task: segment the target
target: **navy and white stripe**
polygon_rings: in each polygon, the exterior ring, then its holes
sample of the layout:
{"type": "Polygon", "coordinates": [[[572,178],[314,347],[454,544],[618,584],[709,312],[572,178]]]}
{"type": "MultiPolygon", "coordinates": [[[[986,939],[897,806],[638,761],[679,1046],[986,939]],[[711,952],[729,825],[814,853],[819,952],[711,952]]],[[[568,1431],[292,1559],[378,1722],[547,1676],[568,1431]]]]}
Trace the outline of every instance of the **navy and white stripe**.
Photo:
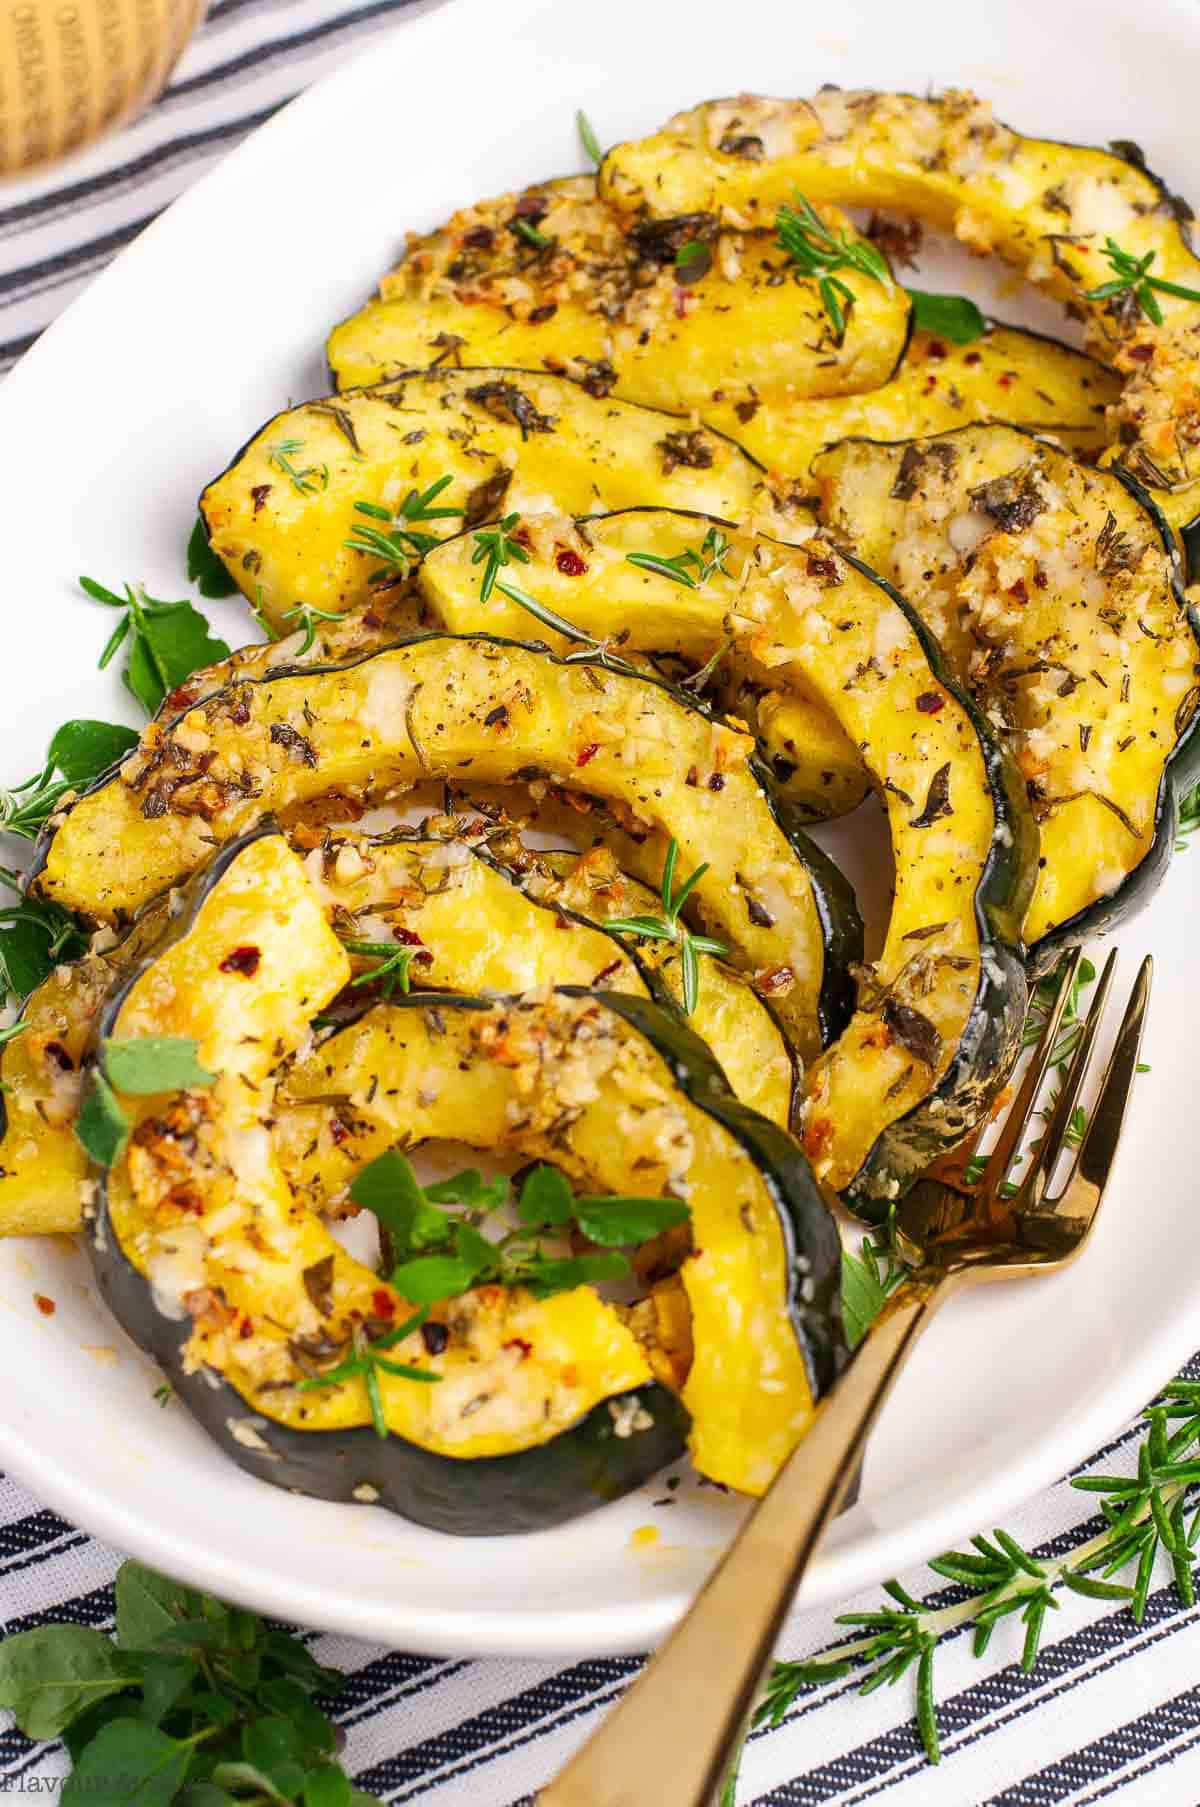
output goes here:
{"type": "MultiPolygon", "coordinates": [[[[752,1738],[743,1769],[742,1801],[766,1807],[976,1807],[1085,1807],[1119,1798],[1120,1807],[1200,1802],[1200,1607],[1183,1608],[1163,1567],[1140,1628],[1116,1604],[1065,1596],[1047,1627],[1043,1656],[1032,1676],[1019,1668],[1020,1626],[1004,1623],[983,1660],[973,1659],[966,1629],[944,1639],[936,1661],[945,1760],[935,1771],[926,1764],[913,1731],[908,1683],[860,1699],[853,1677],[805,1694],[778,1730],[752,1738]]],[[[212,162],[414,0],[216,0],[162,98],[139,123],[70,163],[0,192],[0,369],[13,362],[91,277],[212,162]]],[[[343,1638],[317,1636],[315,1652],[350,1675],[338,1712],[347,1735],[346,1760],[361,1786],[391,1802],[436,1807],[525,1807],[637,1671],[636,1661],[580,1659],[572,1664],[453,1660],[374,1649],[343,1638]]],[[[13,1482],[0,1480],[0,1630],[13,1631],[64,1618],[105,1628],[113,1617],[111,1583],[119,1558],[38,1504],[13,1482]]],[[[1011,1528],[1026,1546],[1052,1557],[1096,1534],[1093,1500],[1063,1483],[1011,1518],[1011,1528]]],[[[61,1747],[36,1748],[12,1728],[0,1732],[0,1793],[45,1786],[68,1767],[61,1747]]],[[[789,1632],[784,1654],[810,1655],[835,1641],[831,1612],[823,1609],[800,1616],[789,1632]]],[[[1084,1467],[1129,1472],[1139,1437],[1130,1427],[1084,1467]]],[[[934,1593],[928,1571],[901,1577],[918,1596],[934,1593]]],[[[873,1589],[845,1606],[861,1610],[879,1603],[873,1589]]],[[[960,1598],[955,1588],[938,1587],[939,1605],[960,1598]]]]}

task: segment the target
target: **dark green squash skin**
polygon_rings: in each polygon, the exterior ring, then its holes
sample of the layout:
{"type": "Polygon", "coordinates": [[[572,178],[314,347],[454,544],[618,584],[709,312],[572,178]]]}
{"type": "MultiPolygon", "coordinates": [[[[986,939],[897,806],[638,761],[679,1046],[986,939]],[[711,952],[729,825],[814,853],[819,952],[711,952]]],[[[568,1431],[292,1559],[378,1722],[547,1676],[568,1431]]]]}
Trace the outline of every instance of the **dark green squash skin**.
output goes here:
{"type": "MultiPolygon", "coordinates": [[[[1163,767],[1156,801],[1153,834],[1146,854],[1111,895],[1097,900],[1045,934],[1029,951],[1029,968],[1035,978],[1052,970],[1066,952],[1090,938],[1109,933],[1146,906],[1162,882],[1174,851],[1181,800],[1200,778],[1200,688],[1194,687],[1182,700],[1176,719],[1178,738],[1163,767]],[[1192,713],[1180,724],[1180,718],[1188,707],[1192,713]]],[[[1184,565],[1174,534],[1148,490],[1123,467],[1116,465],[1109,469],[1144,509],[1158,535],[1168,559],[1171,588],[1188,621],[1197,649],[1197,666],[1200,670],[1200,613],[1186,598],[1184,565]]],[[[1200,518],[1184,531],[1200,530],[1200,518]]]]}
{"type": "Polygon", "coordinates": [[[903,1193],[936,1157],[955,1145],[988,1109],[1016,1059],[1028,1000],[1020,929],[1036,881],[1039,833],[1019,773],[996,742],[975,704],[951,678],[936,640],[911,606],[895,588],[852,554],[843,554],[849,564],[882,588],[900,608],[919,642],[934,675],[962,707],[977,734],[995,814],[995,829],[989,855],[976,890],[975,909],[981,955],[980,978],[975,1000],[951,1063],[935,1088],[912,1109],[881,1132],[858,1173],[840,1195],[848,1208],[872,1223],[884,1222],[893,1199],[903,1193]]]}
{"type": "MultiPolygon", "coordinates": [[[[828,857],[803,832],[789,807],[778,797],[762,762],[752,758],[747,763],[777,824],[801,864],[809,871],[824,944],[823,975],[817,1013],[822,1038],[826,1044],[840,1034],[853,1010],[853,983],[848,968],[862,959],[863,927],[852,887],[828,857]]],[[[305,666],[255,679],[237,681],[230,689],[284,682],[298,675],[310,681],[331,672],[349,669],[391,650],[433,641],[463,639],[500,648],[511,647],[539,654],[557,664],[585,665],[612,672],[614,661],[603,657],[585,658],[553,654],[544,643],[486,634],[456,636],[434,631],[401,638],[342,663],[305,666]]],[[[623,672],[618,664],[620,675],[659,689],[676,704],[711,721],[720,719],[712,709],[651,673],[631,667],[623,672]]],[[[43,830],[34,848],[29,877],[34,881],[44,867],[54,830],[43,830]]],[[[79,795],[88,797],[106,784],[117,782],[122,761],[79,795]]],[[[546,775],[530,766],[511,782],[528,782],[546,775]]],[[[138,747],[126,757],[136,757],[138,747]]],[[[190,711],[184,709],[174,722],[190,711]]]]}

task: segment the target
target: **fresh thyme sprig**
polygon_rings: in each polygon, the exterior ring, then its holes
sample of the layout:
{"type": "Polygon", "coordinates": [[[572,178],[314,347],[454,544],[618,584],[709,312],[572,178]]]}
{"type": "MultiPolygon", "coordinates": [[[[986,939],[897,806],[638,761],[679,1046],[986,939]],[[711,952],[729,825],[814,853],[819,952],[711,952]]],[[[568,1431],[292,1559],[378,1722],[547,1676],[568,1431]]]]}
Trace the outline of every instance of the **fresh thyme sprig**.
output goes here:
{"type": "Polygon", "coordinates": [[[379,962],[350,981],[348,989],[376,983],[380,983],[382,998],[389,999],[397,989],[406,994],[410,991],[410,969],[415,959],[428,961],[430,956],[427,950],[413,946],[399,946],[391,942],[375,942],[367,940],[344,940],[343,945],[349,953],[374,959],[379,962]]]}
{"type": "Polygon", "coordinates": [[[367,520],[353,525],[350,537],[343,543],[350,549],[375,556],[383,563],[368,576],[371,583],[407,577],[412,567],[439,543],[438,535],[418,531],[418,524],[426,521],[462,517],[462,507],[432,505],[453,481],[452,474],[444,474],[423,491],[411,490],[395,511],[368,501],[355,502],[355,510],[367,520]],[[387,523],[383,529],[367,524],[374,521],[387,523]]]}
{"type": "Polygon", "coordinates": [[[703,862],[675,887],[675,873],[679,850],[677,840],[672,836],[665,856],[660,892],[662,903],[662,914],[607,919],[605,929],[618,934],[629,934],[645,939],[675,943],[679,950],[684,1011],[687,1016],[694,1014],[699,994],[700,974],[698,957],[701,953],[718,956],[727,955],[728,947],[718,940],[694,935],[680,920],[681,909],[709,867],[709,862],[703,862]]]}
{"type": "Polygon", "coordinates": [[[818,291],[839,345],[843,340],[849,313],[855,301],[853,290],[835,274],[840,270],[853,270],[889,287],[892,278],[884,255],[867,241],[854,238],[843,229],[834,232],[823,222],[806,197],[797,192],[794,205],[784,204],[778,209],[775,222],[778,244],[802,275],[818,279],[818,291]]]}
{"type": "Polygon", "coordinates": [[[1115,273],[1111,280],[1085,292],[1085,298],[1098,301],[1124,294],[1131,295],[1141,312],[1155,325],[1163,324],[1163,314],[1155,297],[1156,292],[1200,302],[1200,291],[1148,274],[1158,255],[1154,248],[1139,259],[1125,251],[1110,236],[1105,239],[1103,255],[1115,273]]]}
{"type": "MultiPolygon", "coordinates": [[[[969,1590],[968,1598],[944,1606],[915,1599],[893,1580],[884,1586],[895,1605],[867,1613],[841,1615],[836,1623],[861,1629],[862,1635],[806,1661],[776,1663],[753,1725],[778,1726],[803,1691],[865,1668],[861,1693],[897,1681],[917,1664],[917,1725],[929,1761],[940,1761],[940,1745],[933,1691],[933,1654],[940,1640],[963,1625],[974,1625],[973,1654],[982,1656],[1000,1620],[1016,1616],[1024,1627],[1020,1664],[1028,1672],[1036,1664],[1047,1611],[1057,1610],[1059,1589],[1126,1605],[1137,1625],[1143,1622],[1156,1563],[1165,1555],[1183,1605],[1195,1604],[1194,1553],[1200,1537],[1200,1508],[1188,1514],[1188,1491],[1200,1481],[1200,1383],[1176,1379],[1144,1414],[1146,1431],[1134,1476],[1082,1475],[1071,1480],[1076,1490],[1096,1494],[1104,1528],[1062,1557],[1038,1557],[1001,1529],[973,1539],[970,1551],[950,1551],[927,1564],[934,1574],[969,1590]],[[1132,1570],[1127,1583],[1114,1583],[1113,1576],[1132,1570]]],[[[723,1807],[734,1807],[734,1777],[722,1797],[723,1807]]]]}
{"type": "Polygon", "coordinates": [[[472,565],[484,565],[480,588],[480,600],[485,603],[495,590],[530,614],[543,625],[580,647],[580,653],[568,655],[569,660],[596,658],[611,669],[628,672],[632,669],[627,662],[614,655],[609,645],[600,641],[549,607],[520,586],[499,574],[511,563],[528,564],[532,560],[529,551],[513,534],[520,517],[518,513],[510,513],[492,527],[475,530],[472,565]]]}
{"type": "Polygon", "coordinates": [[[390,1360],[383,1353],[409,1336],[427,1320],[428,1310],[423,1308],[405,1322],[373,1339],[368,1339],[361,1326],[355,1326],[352,1337],[352,1353],[319,1376],[309,1378],[297,1383],[297,1391],[329,1388],[360,1377],[365,1385],[373,1426],[378,1437],[385,1440],[389,1434],[379,1381],[380,1372],[417,1383],[436,1384],[442,1377],[427,1369],[390,1360]]]}
{"type": "Polygon", "coordinates": [[[310,496],[321,492],[328,488],[329,478],[328,464],[311,465],[299,470],[291,460],[303,450],[303,441],[297,438],[288,438],[270,445],[267,450],[267,462],[289,479],[297,492],[303,496],[310,496]]]}
{"type": "Polygon", "coordinates": [[[642,552],[626,553],[626,562],[663,576],[680,585],[695,590],[701,588],[715,572],[729,576],[724,560],[732,550],[729,540],[720,528],[712,526],[707,531],[699,549],[689,548],[669,558],[642,552]]]}
{"type": "Polygon", "coordinates": [[[301,645],[297,650],[297,656],[302,657],[311,649],[315,640],[317,621],[336,621],[345,619],[349,611],[334,611],[323,609],[310,603],[302,603],[284,612],[281,618],[284,622],[296,620],[303,629],[305,637],[301,645]]]}

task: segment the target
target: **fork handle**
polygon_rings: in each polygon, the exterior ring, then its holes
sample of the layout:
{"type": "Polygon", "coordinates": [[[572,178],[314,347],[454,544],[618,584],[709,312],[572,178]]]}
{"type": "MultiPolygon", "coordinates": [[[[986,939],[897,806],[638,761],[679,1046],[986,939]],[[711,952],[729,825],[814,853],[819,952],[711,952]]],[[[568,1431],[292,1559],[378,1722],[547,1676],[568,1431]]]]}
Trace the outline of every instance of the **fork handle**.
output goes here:
{"type": "Polygon", "coordinates": [[[872,1426],[908,1354],[955,1279],[954,1273],[919,1271],[893,1295],[846,1370],[821,1405],[810,1428],[683,1619],[650,1664],[563,1772],[536,1797],[541,1807],[712,1807],[747,1721],[792,1599],[826,1528],[850,1486],[872,1426]]]}

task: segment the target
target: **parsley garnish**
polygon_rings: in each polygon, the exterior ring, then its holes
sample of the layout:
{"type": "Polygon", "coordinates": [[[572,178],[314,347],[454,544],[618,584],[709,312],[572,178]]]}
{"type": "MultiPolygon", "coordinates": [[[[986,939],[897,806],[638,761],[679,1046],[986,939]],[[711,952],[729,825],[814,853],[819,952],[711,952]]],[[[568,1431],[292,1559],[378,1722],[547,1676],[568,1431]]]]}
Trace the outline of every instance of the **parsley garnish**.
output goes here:
{"type": "Polygon", "coordinates": [[[1128,293],[1132,296],[1141,312],[1154,324],[1161,325],[1164,317],[1155,297],[1156,292],[1200,302],[1200,291],[1152,276],[1148,272],[1159,254],[1153,249],[1140,258],[1136,258],[1122,249],[1111,237],[1106,237],[1102,253],[1114,271],[1114,279],[1085,292],[1085,298],[1097,301],[1128,293]]]}
{"type": "Polygon", "coordinates": [[[853,291],[834,273],[843,269],[857,271],[888,287],[892,279],[886,259],[878,249],[866,241],[852,237],[844,228],[835,233],[821,220],[806,197],[797,192],[794,206],[784,204],[778,209],[775,222],[778,244],[804,277],[817,277],[819,295],[833,328],[836,343],[840,344],[844,337],[848,316],[854,301],[853,291]]]}
{"type": "Polygon", "coordinates": [[[913,326],[937,334],[955,344],[962,345],[971,343],[988,333],[987,320],[976,304],[966,297],[930,293],[914,289],[908,289],[913,306],[913,326]]]}
{"type": "Polygon", "coordinates": [[[732,549],[729,541],[721,529],[714,526],[709,528],[698,551],[690,548],[670,558],[639,552],[626,554],[626,561],[638,567],[654,572],[690,589],[698,589],[716,572],[729,576],[724,560],[732,549]]]}
{"type": "Polygon", "coordinates": [[[148,1807],[187,1803],[202,1807],[304,1802],[304,1807],[380,1807],[374,1798],[354,1789],[338,1760],[336,1728],[312,1698],[337,1695],[345,1680],[339,1672],[320,1667],[302,1641],[244,1611],[127,1560],[116,1574],[116,1638],[91,1626],[52,1622],[0,1641],[0,1706],[13,1710],[20,1731],[37,1742],[63,1738],[75,1768],[59,1796],[65,1807],[105,1801],[142,1802],[148,1807]]]}
{"type": "Polygon", "coordinates": [[[303,496],[311,496],[327,489],[329,481],[329,466],[325,464],[297,469],[292,460],[303,448],[303,441],[296,438],[288,438],[275,443],[267,448],[267,462],[290,480],[297,492],[303,496]]]}
{"type": "Polygon", "coordinates": [[[118,1091],[142,1096],[194,1087],[208,1088],[217,1078],[197,1061],[197,1043],[189,1038],[144,1036],[101,1041],[98,1062],[93,1070],[76,1125],[76,1135],[91,1158],[101,1166],[110,1167],[125,1150],[133,1125],[117,1095],[118,1091]]]}
{"type": "Polygon", "coordinates": [[[8,791],[0,787],[0,830],[34,839],[66,793],[87,786],[139,742],[137,732],[121,725],[89,720],[76,720],[65,723],[52,737],[41,773],[8,791]]]}
{"type": "Polygon", "coordinates": [[[119,596],[88,576],[78,579],[85,593],[102,605],[124,611],[99,660],[99,669],[105,669],[126,641],[130,650],[122,681],[148,714],[153,715],[167,698],[189,675],[230,656],[229,645],[210,635],[208,622],[188,601],[164,601],[150,597],[142,587],[125,586],[125,596],[119,596]]]}
{"type": "Polygon", "coordinates": [[[620,1247],[643,1242],[688,1218],[688,1206],[669,1198],[576,1196],[557,1168],[539,1165],[526,1174],[514,1201],[519,1224],[493,1241],[482,1233],[483,1224],[510,1201],[511,1182],[505,1175],[487,1182],[473,1169],[423,1188],[405,1157],[394,1149],[377,1158],[361,1171],[349,1190],[352,1200],[375,1215],[386,1237],[390,1284],[414,1304],[430,1305],[482,1284],[522,1285],[541,1297],[582,1284],[625,1278],[632,1270],[620,1247]],[[606,1253],[561,1257],[545,1252],[546,1237],[560,1236],[572,1222],[606,1253]]]}
{"type": "Polygon", "coordinates": [[[604,154],[593,127],[583,110],[576,110],[576,125],[581,144],[588,158],[597,166],[601,164],[604,154]]]}
{"type": "Polygon", "coordinates": [[[724,943],[710,938],[695,936],[679,919],[681,909],[709,867],[709,862],[703,862],[675,889],[674,878],[678,854],[678,841],[673,836],[667,848],[661,883],[662,914],[608,919],[604,925],[609,932],[634,935],[645,939],[671,942],[679,946],[684,1014],[691,1017],[695,1009],[699,991],[699,953],[724,957],[729,951],[724,943]]]}
{"type": "Polygon", "coordinates": [[[388,508],[366,501],[355,502],[355,510],[369,521],[379,521],[387,524],[384,530],[364,523],[355,523],[350,536],[344,543],[349,549],[370,554],[384,562],[369,575],[371,583],[408,576],[411,568],[439,543],[439,536],[417,531],[416,524],[424,521],[462,517],[462,507],[433,507],[434,500],[454,481],[452,475],[446,473],[422,491],[411,490],[394,514],[388,508]]]}

